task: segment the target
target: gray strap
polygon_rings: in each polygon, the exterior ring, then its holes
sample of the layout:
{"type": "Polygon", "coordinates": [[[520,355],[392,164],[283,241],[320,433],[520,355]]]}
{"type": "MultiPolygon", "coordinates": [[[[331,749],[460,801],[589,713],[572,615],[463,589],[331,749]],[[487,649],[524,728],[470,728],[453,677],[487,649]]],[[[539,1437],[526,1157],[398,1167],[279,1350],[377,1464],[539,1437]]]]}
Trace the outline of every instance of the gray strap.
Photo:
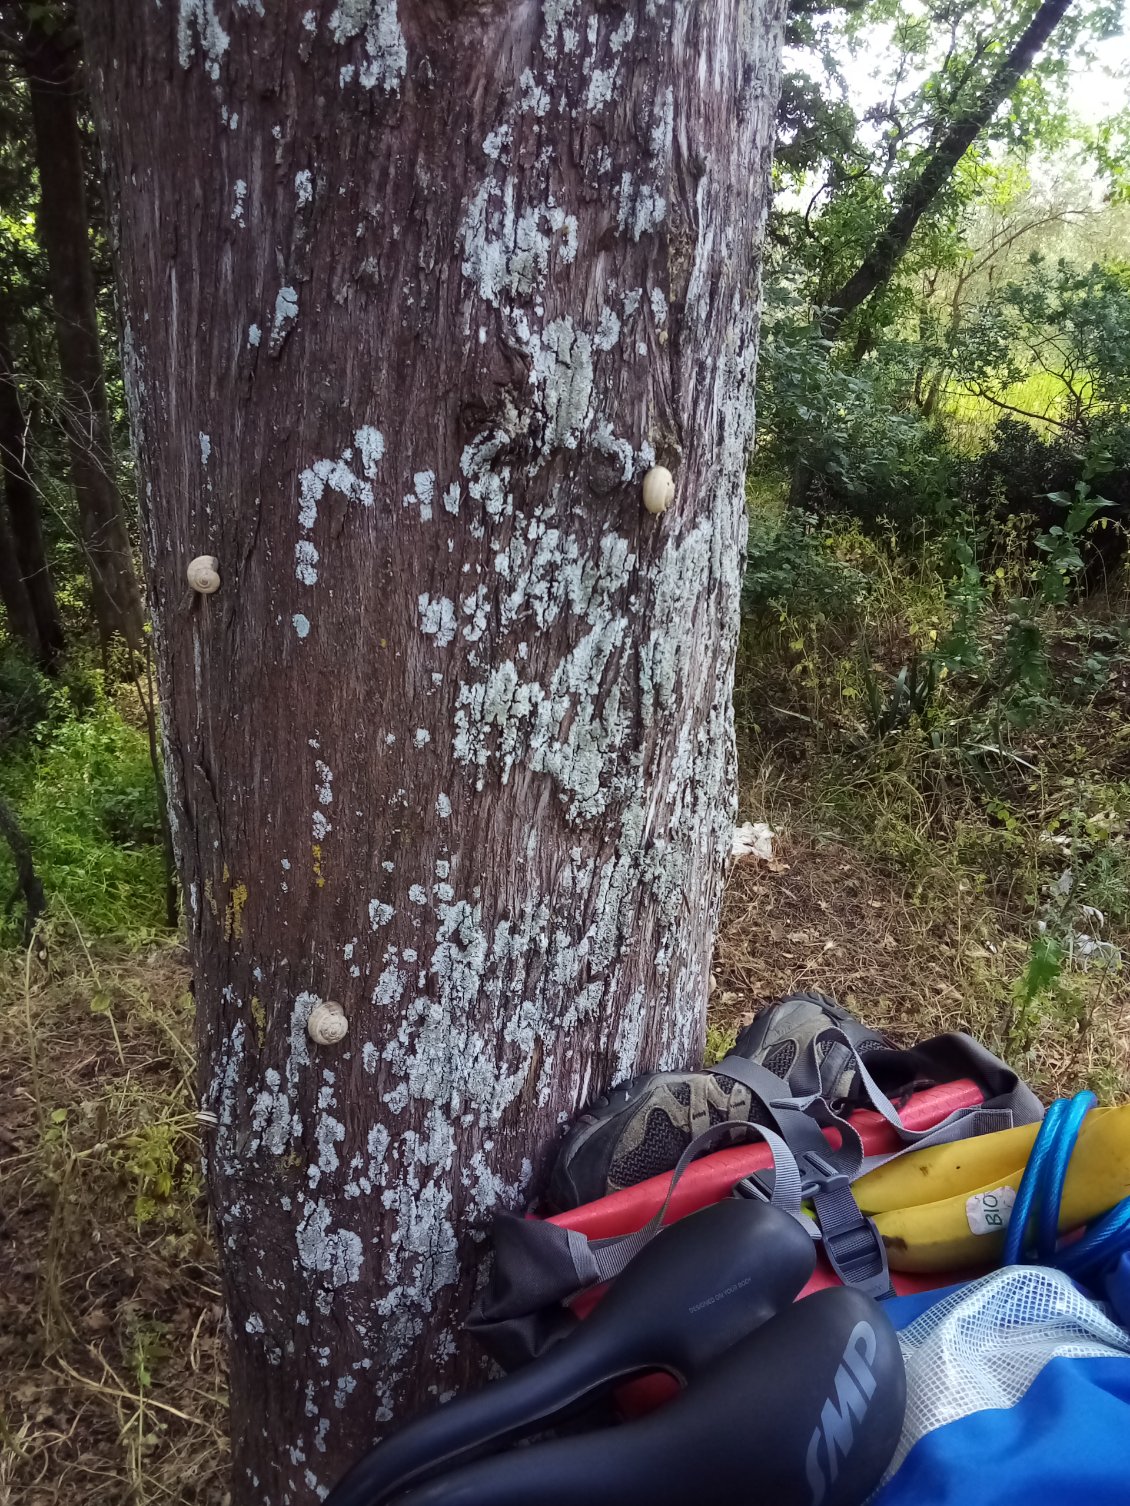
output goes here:
{"type": "Polygon", "coordinates": [[[674,1168],[663,1204],[648,1223],[632,1234],[594,1241],[575,1231],[569,1231],[569,1247],[579,1282],[585,1286],[614,1279],[660,1230],[677,1183],[689,1165],[700,1155],[724,1143],[732,1143],[735,1133],[764,1139],[773,1157],[774,1170],[773,1189],[767,1201],[810,1227],[801,1210],[801,1176],[796,1160],[784,1139],[772,1130],[751,1121],[736,1123],[726,1121],[713,1126],[691,1141],[674,1168]]]}
{"type": "Polygon", "coordinates": [[[729,1054],[713,1066],[705,1069],[710,1074],[734,1079],[745,1085],[758,1100],[767,1105],[775,1101],[792,1100],[795,1096],[788,1082],[771,1072],[759,1063],[741,1055],[729,1054]]]}
{"type": "MultiPolygon", "coordinates": [[[[873,1222],[862,1215],[849,1186],[861,1173],[916,1148],[952,1142],[1012,1126],[1014,1117],[1011,1108],[977,1106],[954,1111],[936,1126],[918,1132],[905,1127],[896,1108],[871,1075],[858,1051],[841,1030],[823,1032],[824,1042],[833,1033],[832,1049],[840,1060],[836,1076],[854,1059],[867,1100],[904,1143],[900,1151],[864,1159],[861,1136],[845,1117],[836,1114],[818,1092],[797,1095],[786,1081],[749,1059],[731,1054],[708,1071],[746,1086],[773,1128],[754,1122],[724,1121],[698,1134],[685,1149],[673,1171],[664,1202],[648,1224],[632,1234],[594,1242],[571,1230],[567,1241],[579,1282],[586,1286],[614,1278],[661,1229],[673,1191],[686,1168],[698,1155],[733,1140],[736,1131],[763,1138],[773,1157],[772,1178],[762,1173],[739,1184],[747,1194],[761,1197],[810,1226],[801,1211],[802,1188],[817,1180],[811,1195],[827,1254],[840,1279],[878,1297],[890,1292],[885,1253],[873,1222]],[[822,1132],[824,1127],[836,1130],[842,1143],[835,1150],[822,1132]]],[[[799,1068],[801,1082],[820,1082],[820,1064],[812,1041],[799,1068]]]]}
{"type": "Polygon", "coordinates": [[[965,1111],[957,1111],[963,1117],[952,1116],[931,1129],[919,1132],[911,1142],[902,1145],[896,1150],[865,1157],[860,1170],[860,1176],[916,1150],[938,1145],[953,1143],[987,1134],[1014,1128],[1014,1115],[1010,1109],[977,1107],[965,1111]]]}
{"type": "Polygon", "coordinates": [[[890,1296],[892,1291],[885,1246],[874,1222],[861,1214],[851,1188],[846,1182],[838,1181],[824,1188],[814,1199],[825,1255],[842,1282],[878,1300],[890,1296]]]}
{"type": "MultiPolygon", "coordinates": [[[[789,1085],[746,1058],[734,1055],[726,1058],[713,1070],[747,1085],[779,1127],[806,1176],[806,1194],[811,1197],[826,1256],[842,1282],[878,1299],[890,1295],[891,1288],[885,1248],[874,1222],[864,1217],[849,1186],[859,1174],[864,1161],[862,1139],[847,1119],[834,1113],[820,1093],[794,1094],[789,1085]],[[834,1149],[822,1132],[825,1127],[836,1130],[840,1145],[834,1149]]],[[[768,1179],[762,1173],[745,1180],[741,1189],[746,1195],[764,1196],[768,1179]]],[[[845,1042],[848,1051],[855,1056],[854,1049],[845,1042]]],[[[841,1050],[837,1041],[832,1050],[841,1050]]]]}
{"type": "MultiPolygon", "coordinates": [[[[901,1117],[891,1101],[871,1076],[863,1058],[842,1031],[830,1029],[822,1034],[825,1041],[830,1034],[839,1037],[834,1045],[844,1047],[856,1064],[862,1087],[870,1105],[898,1135],[903,1144],[901,1149],[864,1160],[861,1155],[859,1167],[852,1175],[852,1179],[914,1149],[953,1142],[1013,1127],[1014,1113],[1007,1107],[972,1106],[955,1110],[938,1124],[922,1130],[912,1130],[903,1125],[901,1117]]],[[[806,1049],[805,1075],[816,1067],[816,1043],[812,1040],[806,1049]]]]}
{"type": "Polygon", "coordinates": [[[827,1043],[827,1048],[823,1057],[818,1057],[815,1048],[815,1041],[810,1042],[811,1049],[804,1052],[793,1065],[789,1072],[789,1083],[798,1094],[824,1095],[824,1082],[835,1084],[852,1061],[852,1050],[846,1042],[846,1033],[841,1039],[829,1041],[832,1026],[821,1031],[819,1038],[822,1045],[827,1043]]]}
{"type": "Polygon", "coordinates": [[[863,1149],[861,1137],[847,1119],[834,1113],[819,1094],[799,1096],[794,1094],[787,1083],[756,1063],[738,1055],[729,1055],[710,1070],[714,1074],[736,1080],[749,1088],[797,1159],[810,1153],[830,1162],[838,1173],[854,1180],[863,1161],[863,1149]],[[833,1128],[839,1135],[841,1142],[839,1149],[832,1149],[822,1131],[824,1127],[833,1128]]]}

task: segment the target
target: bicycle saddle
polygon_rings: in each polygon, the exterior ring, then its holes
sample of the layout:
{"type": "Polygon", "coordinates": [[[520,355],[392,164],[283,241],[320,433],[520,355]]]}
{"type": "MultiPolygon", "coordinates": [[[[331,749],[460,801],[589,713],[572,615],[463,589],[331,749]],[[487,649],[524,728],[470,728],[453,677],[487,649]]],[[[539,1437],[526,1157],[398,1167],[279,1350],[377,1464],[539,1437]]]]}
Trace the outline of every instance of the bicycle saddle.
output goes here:
{"type": "Polygon", "coordinates": [[[685,1383],[736,1341],[791,1304],[814,1271],[814,1241],[796,1219],[762,1202],[733,1199],[707,1207],[660,1231],[613,1282],[600,1305],[564,1339],[527,1366],[481,1390],[448,1403],[389,1437],[360,1459],[328,1496],[325,1506],[376,1506],[412,1483],[474,1455],[495,1450],[569,1414],[631,1376],[661,1369],[685,1383]]]}
{"type": "Polygon", "coordinates": [[[901,1351],[891,1324],[874,1300],[850,1288],[833,1288],[804,1299],[737,1342],[669,1404],[637,1422],[537,1444],[464,1466],[394,1497],[397,1506],[615,1506],[731,1506],[736,1501],[759,1506],[860,1506],[879,1482],[898,1444],[905,1407],[906,1385],[901,1351]]]}

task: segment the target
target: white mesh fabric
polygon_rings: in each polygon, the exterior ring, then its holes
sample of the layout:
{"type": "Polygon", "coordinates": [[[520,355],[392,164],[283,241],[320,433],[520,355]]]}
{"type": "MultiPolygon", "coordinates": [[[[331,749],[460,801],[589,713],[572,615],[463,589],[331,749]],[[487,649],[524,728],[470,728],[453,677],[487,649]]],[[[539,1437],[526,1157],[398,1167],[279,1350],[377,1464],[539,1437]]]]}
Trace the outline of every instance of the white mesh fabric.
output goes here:
{"type": "Polygon", "coordinates": [[[966,1286],[930,1308],[898,1335],[907,1370],[907,1409],[898,1448],[885,1478],[889,1479],[917,1441],[930,1432],[960,1418],[983,1410],[1009,1408],[1018,1403],[1044,1367],[1054,1358],[1130,1357],[1130,1334],[1113,1323],[1058,1270],[1037,1266],[1007,1267],[966,1286]]]}

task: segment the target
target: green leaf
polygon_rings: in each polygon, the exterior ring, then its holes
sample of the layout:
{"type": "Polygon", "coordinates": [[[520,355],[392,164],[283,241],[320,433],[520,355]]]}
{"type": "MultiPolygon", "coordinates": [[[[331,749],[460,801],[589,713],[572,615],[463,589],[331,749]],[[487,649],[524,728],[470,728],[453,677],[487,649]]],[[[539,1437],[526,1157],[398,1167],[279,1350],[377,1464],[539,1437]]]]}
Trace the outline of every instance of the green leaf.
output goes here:
{"type": "Polygon", "coordinates": [[[1034,938],[1027,966],[1018,983],[1016,991],[1019,999],[1025,1003],[1032,1003],[1058,980],[1062,973],[1065,954],[1062,944],[1049,934],[1045,933],[1034,938]]]}

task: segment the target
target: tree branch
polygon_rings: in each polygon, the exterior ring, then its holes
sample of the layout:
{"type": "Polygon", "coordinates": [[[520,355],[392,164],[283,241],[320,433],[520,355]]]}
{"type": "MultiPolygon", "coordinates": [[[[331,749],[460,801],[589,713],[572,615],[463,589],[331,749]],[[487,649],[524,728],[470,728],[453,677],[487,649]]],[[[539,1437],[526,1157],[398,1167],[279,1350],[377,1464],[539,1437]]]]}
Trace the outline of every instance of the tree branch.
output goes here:
{"type": "Polygon", "coordinates": [[[858,269],[828,302],[821,324],[826,338],[835,338],[846,318],[891,277],[905,253],[918,222],[953,175],[958,163],[1026,72],[1070,6],[1072,0],[1043,0],[1035,16],[1014,44],[973,105],[956,118],[914,180],[903,193],[899,205],[858,269]]]}
{"type": "Polygon", "coordinates": [[[984,388],[981,383],[970,384],[975,395],[998,409],[1032,420],[1049,423],[1068,431],[1073,430],[1074,426],[1069,422],[1055,418],[1048,414],[1039,414],[1016,406],[994,396],[984,388]]]}

